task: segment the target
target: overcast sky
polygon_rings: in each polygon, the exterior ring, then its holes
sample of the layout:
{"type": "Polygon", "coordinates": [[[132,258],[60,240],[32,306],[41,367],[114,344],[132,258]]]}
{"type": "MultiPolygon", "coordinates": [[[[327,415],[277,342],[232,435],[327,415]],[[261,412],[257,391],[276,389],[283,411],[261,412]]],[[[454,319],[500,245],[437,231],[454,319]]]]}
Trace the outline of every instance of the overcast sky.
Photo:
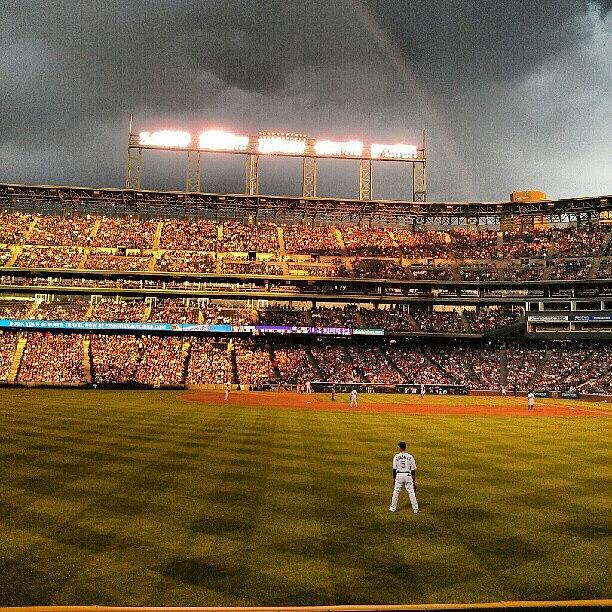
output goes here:
{"type": "MultiPolygon", "coordinates": [[[[114,0],[0,0],[0,182],[119,186],[123,185],[129,112],[135,114],[135,130],[219,128],[250,134],[262,129],[305,132],[312,137],[418,143],[425,128],[428,148],[428,200],[505,200],[512,189],[539,188],[556,197],[612,193],[612,1],[560,0],[133,0],[129,2],[114,0]]],[[[244,189],[242,157],[203,159],[203,190],[237,192],[244,189]]],[[[180,189],[184,182],[182,157],[165,153],[145,155],[143,187],[180,189]]],[[[301,179],[299,164],[292,160],[263,160],[260,165],[262,192],[298,193],[301,179]]],[[[357,173],[355,162],[321,163],[319,194],[350,197],[356,195],[357,173]]],[[[408,193],[408,176],[402,164],[376,164],[373,195],[404,200],[408,193]]]]}

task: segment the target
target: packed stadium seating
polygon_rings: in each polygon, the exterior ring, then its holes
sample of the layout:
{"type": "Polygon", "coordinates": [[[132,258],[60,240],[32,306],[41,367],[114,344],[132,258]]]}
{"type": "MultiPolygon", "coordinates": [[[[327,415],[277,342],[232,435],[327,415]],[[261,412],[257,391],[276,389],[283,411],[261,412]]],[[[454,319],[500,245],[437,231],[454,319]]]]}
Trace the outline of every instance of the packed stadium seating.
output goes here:
{"type": "Polygon", "coordinates": [[[492,334],[508,334],[524,323],[524,306],[504,306],[503,300],[442,305],[434,303],[440,287],[461,285],[461,292],[472,288],[472,283],[515,283],[517,293],[548,282],[612,278],[611,233],[609,226],[549,227],[502,231],[488,228],[410,229],[350,225],[320,226],[280,223],[101,216],[65,216],[5,212],[0,214],[0,278],[6,294],[0,302],[0,319],[220,325],[270,325],[320,328],[385,329],[385,335],[406,334],[422,339],[428,334],[475,337],[479,345],[442,344],[392,345],[375,341],[340,344],[321,335],[302,344],[295,336],[262,338],[160,335],[121,331],[115,334],[38,331],[0,331],[0,382],[15,376],[18,383],[73,384],[135,384],[161,386],[212,384],[227,381],[260,387],[281,383],[292,385],[317,380],[340,383],[457,385],[497,391],[502,384],[523,391],[531,388],[555,391],[612,392],[612,351],[607,344],[590,341],[567,345],[504,338],[492,346],[483,343],[492,334]],[[233,300],[163,297],[160,290],[180,290],[192,294],[218,280],[227,282],[222,291],[233,291],[238,282],[262,283],[280,275],[278,290],[294,291],[291,279],[308,276],[304,283],[331,285],[337,299],[345,290],[345,279],[359,279],[364,295],[382,279],[390,283],[372,291],[370,304],[330,303],[317,296],[296,295],[297,308],[275,304],[271,292],[263,302],[233,300]],[[374,301],[404,284],[414,287],[394,303],[374,301]],[[35,288],[46,297],[20,293],[21,288],[35,288]],[[76,299],[66,294],[84,289],[89,292],[76,299]],[[429,298],[425,303],[409,301],[412,295],[429,298]],[[21,357],[16,353],[20,336],[25,343],[21,357]],[[238,280],[234,275],[253,275],[252,279],[238,280]],[[45,288],[53,286],[55,298],[45,288]]]}
{"type": "Polygon", "coordinates": [[[15,359],[18,340],[23,337],[24,347],[17,373],[17,382],[25,384],[76,384],[170,386],[218,384],[228,381],[256,387],[303,384],[308,381],[375,384],[458,385],[473,389],[484,389],[497,392],[502,385],[524,392],[530,389],[553,391],[577,390],[583,393],[608,393],[612,391],[612,345],[588,342],[539,345],[501,342],[493,346],[459,346],[447,343],[414,346],[393,344],[373,345],[368,344],[338,345],[322,339],[304,344],[297,339],[283,338],[272,339],[270,344],[252,339],[202,336],[169,336],[122,334],[28,332],[0,331],[0,381],[7,381],[15,359]]]}

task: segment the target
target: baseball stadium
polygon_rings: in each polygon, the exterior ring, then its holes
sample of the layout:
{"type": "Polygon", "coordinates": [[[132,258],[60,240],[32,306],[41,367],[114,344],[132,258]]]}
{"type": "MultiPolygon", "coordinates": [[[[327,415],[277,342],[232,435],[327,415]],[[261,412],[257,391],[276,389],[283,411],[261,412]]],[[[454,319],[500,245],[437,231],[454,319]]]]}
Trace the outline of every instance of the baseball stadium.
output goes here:
{"type": "Polygon", "coordinates": [[[199,136],[169,131],[134,133],[130,124],[124,189],[0,184],[0,605],[68,607],[312,607],[347,610],[582,607],[603,609],[611,604],[612,196],[552,200],[532,189],[496,202],[432,202],[427,200],[426,146],[320,141],[298,133],[260,132],[253,137],[208,130],[199,136]],[[212,151],[245,158],[244,194],[218,194],[202,191],[200,164],[212,151]],[[259,194],[258,167],[269,156],[297,157],[302,165],[302,195],[292,197],[259,194]],[[150,148],[186,158],[184,191],[147,190],[140,183],[150,148]],[[317,163],[326,158],[351,159],[358,164],[358,193],[343,200],[318,196],[317,163]],[[402,440],[417,464],[411,481],[419,512],[402,492],[395,512],[388,512],[395,474],[390,463],[402,440]],[[408,172],[406,201],[376,200],[374,169],[394,161],[408,172]]]}

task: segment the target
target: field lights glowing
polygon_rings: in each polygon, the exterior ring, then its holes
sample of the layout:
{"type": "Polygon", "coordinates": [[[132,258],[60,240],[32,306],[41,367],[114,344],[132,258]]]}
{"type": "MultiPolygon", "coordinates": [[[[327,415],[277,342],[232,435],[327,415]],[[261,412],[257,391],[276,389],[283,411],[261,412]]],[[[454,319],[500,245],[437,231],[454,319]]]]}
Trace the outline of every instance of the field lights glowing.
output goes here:
{"type": "Polygon", "coordinates": [[[359,141],[354,141],[338,142],[326,140],[316,141],[314,147],[316,155],[353,156],[361,156],[363,152],[363,142],[359,141]]]}
{"type": "Polygon", "coordinates": [[[371,144],[371,152],[372,158],[403,159],[417,158],[417,147],[413,145],[401,144],[395,144],[391,145],[387,144],[371,144]]]}
{"type": "Polygon", "coordinates": [[[227,132],[216,130],[209,130],[201,133],[199,139],[199,148],[223,151],[246,151],[248,146],[249,136],[240,136],[227,132]]]}
{"type": "Polygon", "coordinates": [[[191,136],[188,132],[178,131],[163,130],[151,133],[146,131],[140,132],[139,139],[139,144],[145,146],[150,146],[176,148],[188,148],[191,141],[191,136]]]}
{"type": "Polygon", "coordinates": [[[287,133],[287,134],[263,132],[258,135],[258,152],[262,154],[271,154],[275,153],[288,154],[304,154],[306,143],[306,136],[302,134],[287,133]]]}

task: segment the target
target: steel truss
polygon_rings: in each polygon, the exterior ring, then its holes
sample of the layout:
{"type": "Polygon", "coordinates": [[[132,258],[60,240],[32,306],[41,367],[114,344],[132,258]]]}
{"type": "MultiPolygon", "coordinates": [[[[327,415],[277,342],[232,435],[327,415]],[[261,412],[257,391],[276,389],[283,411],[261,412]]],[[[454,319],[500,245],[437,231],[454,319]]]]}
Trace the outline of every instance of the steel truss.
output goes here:
{"type": "MultiPolygon", "coordinates": [[[[0,205],[1,209],[64,215],[100,214],[119,216],[194,218],[274,220],[280,222],[320,224],[344,223],[408,227],[424,225],[452,226],[457,225],[499,225],[503,219],[540,217],[551,224],[588,223],[612,212],[612,196],[584,197],[532,203],[516,202],[421,202],[344,200],[327,198],[262,196],[255,193],[248,195],[229,195],[188,192],[171,192],[129,189],[103,189],[63,186],[32,186],[1,184],[0,189],[0,205]]],[[[252,187],[257,187],[257,159],[253,156],[252,187]]]]}

